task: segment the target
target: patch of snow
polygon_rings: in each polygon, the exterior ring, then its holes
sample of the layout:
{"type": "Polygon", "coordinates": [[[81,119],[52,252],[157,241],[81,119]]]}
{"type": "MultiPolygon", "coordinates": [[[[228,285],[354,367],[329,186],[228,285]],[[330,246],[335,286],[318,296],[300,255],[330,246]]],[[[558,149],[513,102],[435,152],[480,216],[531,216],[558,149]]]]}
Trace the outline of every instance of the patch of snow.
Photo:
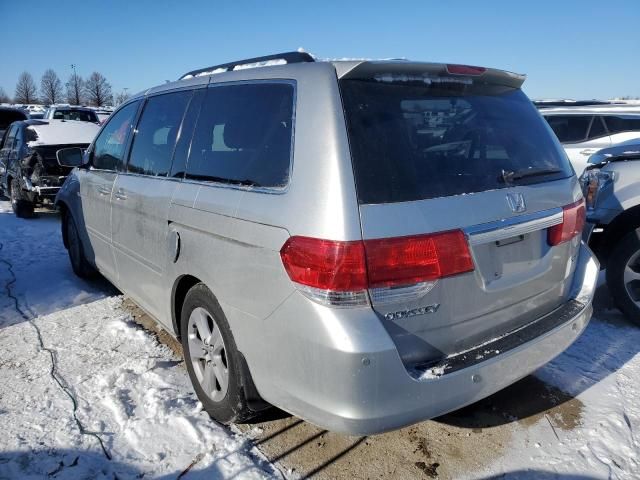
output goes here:
{"type": "Polygon", "coordinates": [[[36,140],[27,142],[29,146],[52,145],[75,144],[90,143],[96,135],[100,129],[100,125],[88,122],[73,120],[59,120],[49,119],[42,121],[47,123],[31,125],[27,128],[37,135],[36,140]]]}
{"type": "Polygon", "coordinates": [[[284,59],[274,59],[270,60],[262,61],[251,63],[235,65],[233,69],[234,71],[247,69],[254,68],[283,65],[287,64],[287,61],[284,59]]]}
{"type": "Polygon", "coordinates": [[[554,428],[550,415],[529,428],[515,433],[504,457],[498,459],[484,472],[479,472],[475,478],[504,474],[509,477],[508,472],[523,472],[517,478],[539,478],[540,472],[549,472],[547,479],[562,477],[632,479],[640,476],[640,406],[637,400],[640,396],[640,358],[638,346],[640,342],[640,329],[627,323],[619,313],[611,312],[611,320],[593,319],[584,333],[567,351],[537,371],[535,376],[580,400],[584,404],[580,425],[570,430],[554,428]],[[529,448],[537,444],[535,452],[529,448]]]}
{"type": "Polygon", "coordinates": [[[436,367],[430,368],[420,373],[418,380],[425,380],[438,378],[444,375],[447,364],[443,364],[436,367]]]}
{"type": "Polygon", "coordinates": [[[8,201],[0,201],[0,412],[0,478],[40,479],[49,477],[60,479],[93,479],[176,478],[188,469],[187,478],[216,479],[238,477],[252,479],[268,478],[280,475],[251,444],[250,436],[236,433],[210,419],[194,395],[183,361],[134,322],[129,314],[120,308],[122,298],[114,289],[98,282],[91,285],[76,279],[70,268],[60,233],[60,221],[57,215],[41,212],[38,218],[26,220],[13,217],[8,201]],[[6,295],[6,284],[18,301],[21,312],[16,311],[13,299],[6,295]]]}
{"type": "MultiPolygon", "coordinates": [[[[212,75],[227,72],[227,68],[217,68],[212,70],[198,73],[196,76],[197,77],[212,75]]],[[[193,78],[193,75],[189,75],[182,78],[184,79],[193,78]]]]}

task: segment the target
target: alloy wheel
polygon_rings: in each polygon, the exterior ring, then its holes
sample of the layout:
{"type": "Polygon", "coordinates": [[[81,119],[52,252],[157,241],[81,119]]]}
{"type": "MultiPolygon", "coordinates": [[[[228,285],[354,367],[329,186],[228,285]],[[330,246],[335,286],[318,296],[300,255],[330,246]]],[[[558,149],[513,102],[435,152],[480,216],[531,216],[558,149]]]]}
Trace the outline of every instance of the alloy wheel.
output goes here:
{"type": "Polygon", "coordinates": [[[202,307],[197,307],[191,312],[188,322],[188,341],[189,357],[200,386],[207,396],[216,403],[225,398],[229,383],[229,372],[224,341],[221,332],[212,315],[202,307]]]}
{"type": "Polygon", "coordinates": [[[630,299],[635,303],[638,308],[640,308],[640,251],[636,251],[628,260],[624,270],[624,284],[626,292],[630,299]]]}

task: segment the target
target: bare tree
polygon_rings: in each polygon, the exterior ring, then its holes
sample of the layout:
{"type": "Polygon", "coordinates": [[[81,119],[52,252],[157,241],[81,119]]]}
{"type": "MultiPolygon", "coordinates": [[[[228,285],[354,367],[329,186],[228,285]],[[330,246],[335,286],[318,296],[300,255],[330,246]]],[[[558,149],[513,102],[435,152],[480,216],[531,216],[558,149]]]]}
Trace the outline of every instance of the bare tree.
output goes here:
{"type": "Polygon", "coordinates": [[[81,105],[83,102],[84,81],[81,76],[74,73],[69,77],[69,79],[66,84],[66,90],[67,102],[74,105],[81,105]]]}
{"type": "Polygon", "coordinates": [[[20,76],[17,83],[16,88],[14,99],[15,102],[21,104],[29,104],[37,102],[37,90],[36,85],[31,74],[25,71],[20,76]]]}
{"type": "Polygon", "coordinates": [[[11,100],[2,87],[0,87],[0,103],[11,103],[11,100]]]}
{"type": "Polygon", "coordinates": [[[41,79],[41,85],[40,89],[42,101],[47,104],[50,105],[58,103],[62,98],[62,83],[53,69],[47,69],[41,79]]]}
{"type": "Polygon", "coordinates": [[[130,97],[130,96],[126,91],[126,90],[121,91],[123,92],[118,93],[115,97],[115,104],[116,106],[121,104],[127,101],[130,97]]]}
{"type": "Polygon", "coordinates": [[[103,75],[98,72],[93,72],[85,84],[85,91],[88,101],[91,105],[99,107],[113,102],[112,87],[103,75]]]}

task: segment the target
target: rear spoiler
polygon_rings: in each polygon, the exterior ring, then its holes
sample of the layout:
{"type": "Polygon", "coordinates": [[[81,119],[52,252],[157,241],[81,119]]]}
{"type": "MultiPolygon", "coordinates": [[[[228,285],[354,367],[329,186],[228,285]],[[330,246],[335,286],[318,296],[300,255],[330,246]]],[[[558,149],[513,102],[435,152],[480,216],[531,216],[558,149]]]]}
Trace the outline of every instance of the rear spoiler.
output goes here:
{"type": "Polygon", "coordinates": [[[366,79],[377,78],[383,81],[421,80],[427,83],[431,81],[442,81],[442,78],[457,79],[461,82],[466,82],[478,80],[484,83],[500,85],[515,88],[520,88],[526,79],[526,75],[496,69],[464,65],[406,61],[402,60],[384,60],[386,61],[334,62],[338,76],[342,79],[366,79]]]}

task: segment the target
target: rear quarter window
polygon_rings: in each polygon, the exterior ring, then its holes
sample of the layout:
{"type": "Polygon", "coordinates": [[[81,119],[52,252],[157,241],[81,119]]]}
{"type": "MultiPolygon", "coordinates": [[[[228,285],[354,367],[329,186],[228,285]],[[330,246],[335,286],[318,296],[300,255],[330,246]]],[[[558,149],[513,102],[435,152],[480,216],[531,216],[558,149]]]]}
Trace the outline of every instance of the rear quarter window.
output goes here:
{"type": "Polygon", "coordinates": [[[283,187],[288,183],[292,149],[294,98],[294,86],[290,83],[261,83],[222,85],[208,88],[201,107],[190,150],[185,178],[195,180],[261,187],[283,187]]]}
{"type": "Polygon", "coordinates": [[[422,82],[390,82],[370,80],[342,80],[340,84],[344,107],[359,202],[368,204],[410,201],[477,192],[511,186],[522,173],[536,171],[535,175],[521,177],[519,184],[535,183],[569,177],[574,173],[561,146],[528,98],[520,90],[501,86],[465,84],[459,82],[426,84],[422,82]]]}

